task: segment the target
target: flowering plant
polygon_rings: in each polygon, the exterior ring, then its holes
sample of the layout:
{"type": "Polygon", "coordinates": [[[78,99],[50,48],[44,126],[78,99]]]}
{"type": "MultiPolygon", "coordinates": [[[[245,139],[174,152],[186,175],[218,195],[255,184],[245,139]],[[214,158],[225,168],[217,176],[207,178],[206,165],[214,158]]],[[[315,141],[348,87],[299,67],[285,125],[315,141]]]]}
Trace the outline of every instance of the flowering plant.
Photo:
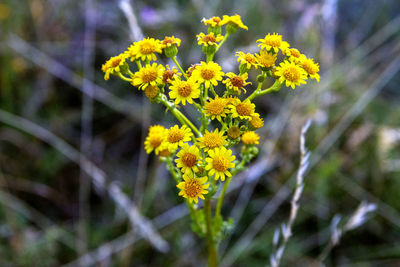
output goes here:
{"type": "Polygon", "coordinates": [[[293,88],[306,83],[307,79],[315,79],[319,81],[319,65],[283,40],[278,33],[268,34],[262,39],[257,40],[260,51],[254,54],[241,52],[236,53],[239,69],[238,74],[232,72],[224,73],[220,65],[213,61],[215,55],[225,41],[240,28],[248,30],[247,26],[243,24],[239,15],[229,16],[224,15],[222,19],[217,17],[202,20],[207,27],[207,33],[198,33],[197,39],[207,60],[193,65],[185,71],[176,59],[181,40],[173,36],[160,40],[148,38],[135,42],[124,52],[108,60],[102,67],[107,81],[111,75],[117,76],[143,91],[151,102],[164,105],[176,118],[180,124],[167,128],[161,125],[152,125],[144,144],[147,153],[155,152],[166,164],[167,168],[176,182],[179,193],[185,200],[190,213],[193,231],[207,240],[209,256],[209,266],[217,266],[218,262],[217,246],[233,225],[232,219],[224,220],[221,214],[221,210],[225,194],[233,176],[244,169],[246,164],[257,156],[260,136],[254,131],[264,126],[264,121],[256,111],[255,104],[251,102],[257,97],[280,90],[283,85],[293,88]],[[200,115],[200,126],[189,120],[180,110],[180,105],[194,105],[200,115]],[[249,89],[248,73],[252,69],[259,71],[256,88],[249,89]],[[174,62],[177,67],[157,63],[157,54],[163,54],[174,62]],[[267,89],[262,88],[266,78],[275,82],[267,89]],[[129,62],[135,62],[136,70],[132,71],[129,62]],[[205,200],[202,208],[198,205],[199,199],[205,200]],[[225,34],[222,35],[222,26],[225,26],[225,34]],[[245,98],[247,90],[251,93],[245,98]],[[216,200],[214,212],[212,206],[216,200]],[[282,58],[278,65],[278,58],[282,58]]]}

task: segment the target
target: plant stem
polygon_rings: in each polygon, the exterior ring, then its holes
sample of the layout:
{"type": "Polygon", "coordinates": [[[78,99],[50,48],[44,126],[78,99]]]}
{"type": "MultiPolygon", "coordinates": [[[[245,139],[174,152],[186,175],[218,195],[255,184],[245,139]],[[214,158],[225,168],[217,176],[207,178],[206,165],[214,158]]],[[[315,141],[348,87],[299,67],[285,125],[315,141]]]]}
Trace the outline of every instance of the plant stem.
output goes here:
{"type": "Polygon", "coordinates": [[[224,184],[217,203],[215,217],[218,218],[220,216],[222,207],[223,200],[227,189],[231,181],[232,177],[228,177],[224,184]]]}
{"type": "Polygon", "coordinates": [[[172,59],[175,64],[179,69],[182,73],[182,74],[185,78],[186,80],[188,79],[186,75],[184,70],[182,68],[178,61],[177,62],[176,56],[172,58],[172,59]]]}
{"type": "Polygon", "coordinates": [[[259,96],[261,96],[275,91],[279,91],[283,84],[277,80],[276,80],[274,84],[270,87],[266,89],[262,90],[261,91],[261,87],[262,83],[259,83],[257,89],[245,100],[249,100],[251,101],[255,98],[259,96]]]}
{"type": "Polygon", "coordinates": [[[128,78],[119,72],[118,71],[118,76],[123,80],[129,82],[133,81],[132,80],[131,78],[128,78]]]}
{"type": "Polygon", "coordinates": [[[215,52],[217,52],[222,45],[227,39],[229,36],[229,34],[227,33],[218,45],[215,52]]]}
{"type": "Polygon", "coordinates": [[[206,222],[207,236],[206,235],[208,247],[208,266],[211,267],[217,267],[218,265],[218,256],[215,242],[214,241],[213,234],[213,230],[211,222],[211,208],[210,199],[206,199],[204,202],[204,210],[206,222]]]}

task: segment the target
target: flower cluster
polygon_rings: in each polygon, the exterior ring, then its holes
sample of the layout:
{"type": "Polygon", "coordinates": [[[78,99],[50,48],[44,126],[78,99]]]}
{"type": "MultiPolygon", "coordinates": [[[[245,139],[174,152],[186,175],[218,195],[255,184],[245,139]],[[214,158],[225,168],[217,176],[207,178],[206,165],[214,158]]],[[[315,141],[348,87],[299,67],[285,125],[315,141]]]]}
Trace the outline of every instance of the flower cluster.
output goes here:
{"type": "Polygon", "coordinates": [[[259,52],[253,54],[240,51],[235,54],[239,63],[238,72],[224,73],[220,65],[212,59],[226,39],[240,29],[248,30],[238,15],[217,17],[202,20],[207,27],[207,32],[197,34],[197,41],[207,59],[189,67],[185,72],[176,59],[181,40],[173,36],[160,40],[148,38],[135,42],[124,52],[117,56],[110,58],[102,67],[106,81],[112,75],[117,76],[143,91],[150,101],[165,105],[181,124],[169,128],[159,125],[151,126],[145,141],[145,149],[147,153],[153,152],[167,162],[167,166],[177,181],[177,186],[180,190],[179,195],[187,198],[190,204],[201,199],[211,198],[221,184],[228,185],[232,176],[243,168],[258,152],[255,145],[259,144],[260,137],[255,131],[264,125],[263,119],[257,112],[253,99],[265,94],[280,90],[283,85],[293,88],[305,84],[308,78],[319,80],[319,65],[283,40],[282,36],[276,33],[268,34],[262,39],[257,40],[260,48],[259,52]],[[193,104],[200,114],[201,124],[199,128],[180,111],[179,104],[184,105],[193,104]],[[259,71],[256,87],[251,89],[248,72],[252,69],[259,71]],[[163,55],[172,60],[177,67],[157,63],[157,58],[163,55]],[[274,85],[266,89],[261,88],[268,77],[274,85]],[[240,157],[235,156],[233,151],[240,151],[240,157]],[[236,146],[242,144],[242,149],[238,150],[236,146]],[[134,66],[130,66],[128,62],[135,62],[134,66]],[[217,126],[210,130],[211,125],[217,126]],[[252,92],[247,96],[247,91],[252,92]]]}

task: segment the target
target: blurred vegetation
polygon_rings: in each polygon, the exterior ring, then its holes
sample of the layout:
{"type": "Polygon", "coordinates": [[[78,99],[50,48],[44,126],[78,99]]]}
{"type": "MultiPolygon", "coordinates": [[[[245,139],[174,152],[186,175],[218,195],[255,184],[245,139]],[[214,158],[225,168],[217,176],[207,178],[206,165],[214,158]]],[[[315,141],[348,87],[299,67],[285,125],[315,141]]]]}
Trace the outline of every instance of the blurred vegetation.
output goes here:
{"type": "MultiPolygon", "coordinates": [[[[234,266],[265,266],[269,261],[274,230],[287,220],[292,182],[291,177],[296,173],[299,160],[299,136],[301,125],[309,118],[313,118],[313,124],[307,135],[307,147],[313,152],[312,165],[305,179],[306,184],[292,238],[283,257],[282,266],[318,266],[317,258],[330,239],[329,227],[335,214],[348,218],[363,199],[378,204],[378,209],[364,225],[346,234],[324,262],[328,266],[400,266],[400,71],[400,2],[395,0],[367,0],[225,1],[130,1],[143,35],[161,39],[168,34],[183,39],[178,56],[185,68],[201,60],[201,51],[194,36],[205,29],[200,19],[217,15],[239,13],[250,31],[240,31],[224,45],[216,59],[226,72],[236,69],[235,51],[257,52],[255,41],[269,32],[279,32],[294,46],[320,62],[322,75],[320,84],[314,82],[294,90],[286,89],[258,100],[259,112],[265,117],[266,125],[262,131],[263,151],[246,173],[238,177],[235,190],[230,193],[222,214],[235,218],[235,230],[221,247],[222,259],[234,266]],[[266,220],[246,244],[242,242],[251,229],[252,223],[261,218],[266,220]],[[261,175],[257,174],[257,166],[264,165],[261,175]]],[[[204,246],[190,230],[190,225],[173,180],[156,158],[143,153],[143,140],[149,125],[157,123],[170,124],[175,120],[161,106],[150,105],[141,93],[116,79],[104,82],[100,66],[106,59],[123,51],[133,40],[126,14],[119,6],[126,1],[80,1],[38,0],[20,1],[2,0],[0,6],[0,111],[11,113],[43,127],[78,150],[105,172],[110,180],[116,182],[136,205],[142,215],[151,220],[161,235],[170,245],[170,252],[164,254],[157,251],[131,226],[124,213],[105,192],[87,183],[92,179],[82,172],[80,167],[40,136],[17,125],[12,126],[0,115],[0,266],[59,266],[70,263],[85,255],[91,255],[91,260],[79,262],[84,266],[201,266],[207,264],[204,246]],[[85,82],[83,76],[121,101],[86,97],[82,93],[85,82]],[[94,18],[93,27],[88,29],[88,18],[94,18]],[[99,248],[103,248],[99,254],[86,254],[99,248]],[[94,37],[84,42],[90,29],[94,37]],[[128,103],[132,109],[128,112],[123,103],[128,103]],[[107,248],[114,252],[107,255],[107,248]]]]}

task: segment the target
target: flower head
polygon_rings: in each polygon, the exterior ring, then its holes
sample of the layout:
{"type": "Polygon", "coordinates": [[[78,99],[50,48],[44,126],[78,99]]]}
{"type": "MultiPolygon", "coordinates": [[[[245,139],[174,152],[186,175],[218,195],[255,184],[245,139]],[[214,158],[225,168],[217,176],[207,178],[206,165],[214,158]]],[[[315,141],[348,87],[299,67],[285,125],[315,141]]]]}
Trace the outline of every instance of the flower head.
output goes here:
{"type": "Polygon", "coordinates": [[[241,133],[240,128],[236,126],[230,126],[232,127],[228,128],[227,133],[228,137],[233,140],[234,139],[238,139],[236,138],[240,137],[241,133]]]}
{"type": "Polygon", "coordinates": [[[259,144],[259,142],[260,136],[253,131],[247,131],[242,134],[241,139],[244,144],[250,145],[259,144]]]}
{"type": "Polygon", "coordinates": [[[232,162],[237,158],[233,155],[232,154],[232,150],[228,150],[224,147],[220,147],[222,148],[217,148],[214,150],[210,150],[208,153],[208,157],[206,159],[207,164],[205,168],[208,172],[209,176],[213,176],[215,173],[215,180],[221,179],[221,181],[224,181],[226,176],[231,178],[232,174],[231,174],[228,169],[233,168],[236,164],[232,162]]]}
{"type": "Polygon", "coordinates": [[[193,99],[198,98],[200,94],[199,84],[194,81],[194,79],[190,78],[186,81],[184,80],[180,80],[180,78],[175,78],[171,83],[170,89],[169,96],[171,99],[175,99],[175,104],[179,104],[181,101],[183,105],[186,105],[186,101],[191,104],[193,103],[193,99]]]}
{"type": "Polygon", "coordinates": [[[199,163],[201,158],[199,149],[196,145],[190,146],[186,143],[185,143],[181,150],[177,153],[177,157],[179,157],[174,161],[177,163],[177,167],[180,168],[182,173],[186,175],[190,175],[192,176],[194,172],[198,172],[199,170],[197,166],[197,163],[199,163]]]}
{"type": "Polygon", "coordinates": [[[257,113],[254,113],[251,117],[250,124],[254,129],[258,129],[264,126],[264,122],[262,118],[259,117],[261,116],[257,113]]]}
{"type": "Polygon", "coordinates": [[[287,87],[291,86],[293,90],[295,86],[295,85],[300,86],[302,84],[306,84],[307,74],[307,72],[302,68],[294,63],[294,62],[286,60],[279,65],[274,73],[279,79],[280,83],[285,83],[287,87]]]}
{"type": "Polygon", "coordinates": [[[164,69],[164,67],[160,64],[159,66],[156,62],[151,65],[147,65],[143,67],[133,75],[132,82],[133,85],[138,87],[143,90],[149,85],[151,85],[155,86],[162,83],[162,76],[164,69]]]}
{"type": "Polygon", "coordinates": [[[205,107],[204,107],[206,115],[207,116],[211,118],[213,121],[215,118],[219,121],[222,122],[222,117],[226,117],[227,109],[227,102],[225,98],[221,98],[217,95],[214,99],[209,99],[209,101],[205,103],[205,107]]]}
{"type": "Polygon", "coordinates": [[[223,25],[221,24],[221,20],[222,21],[220,17],[216,16],[213,17],[208,19],[204,18],[201,20],[204,24],[205,26],[209,26],[214,27],[223,25]]]}
{"type": "Polygon", "coordinates": [[[319,70],[319,64],[314,62],[315,61],[311,58],[312,59],[307,59],[305,56],[300,58],[300,64],[302,67],[307,73],[311,79],[316,79],[318,83],[320,79],[320,75],[318,74],[319,70]]]}
{"type": "Polygon", "coordinates": [[[165,141],[169,151],[171,152],[175,151],[178,147],[183,147],[184,143],[190,141],[193,135],[190,129],[185,125],[183,125],[180,129],[178,125],[176,125],[167,130],[166,137],[165,141]]]}
{"type": "Polygon", "coordinates": [[[226,140],[226,136],[224,136],[224,132],[219,132],[218,128],[214,131],[209,132],[208,130],[205,130],[205,134],[201,137],[197,138],[199,147],[204,149],[204,151],[207,151],[222,147],[227,144],[226,140]]]}
{"type": "Polygon", "coordinates": [[[263,67],[266,68],[270,68],[274,66],[277,59],[277,54],[272,53],[264,50],[261,50],[260,53],[255,55],[256,58],[258,63],[263,67]]]}
{"type": "Polygon", "coordinates": [[[290,45],[285,41],[282,40],[282,36],[276,33],[271,34],[268,34],[262,39],[257,40],[257,42],[260,42],[259,46],[263,49],[267,50],[268,51],[272,51],[277,54],[280,48],[282,51],[287,49],[290,45]]]}
{"type": "Polygon", "coordinates": [[[292,60],[297,63],[298,62],[299,62],[304,55],[300,53],[300,51],[298,49],[294,48],[287,48],[289,49],[282,50],[283,55],[289,57],[289,60],[292,60]]]}
{"type": "Polygon", "coordinates": [[[215,45],[223,39],[223,36],[220,34],[215,35],[213,34],[215,33],[211,32],[206,35],[203,33],[198,34],[197,37],[198,41],[198,45],[210,46],[215,45]]]}
{"type": "Polygon", "coordinates": [[[161,48],[164,49],[168,47],[174,46],[179,47],[181,44],[181,39],[177,38],[173,37],[175,36],[168,37],[170,36],[166,36],[161,42],[161,48]]]}
{"type": "Polygon", "coordinates": [[[258,68],[259,64],[256,59],[256,57],[252,54],[248,53],[246,54],[240,51],[238,52],[234,55],[238,57],[237,61],[241,63],[239,64],[246,66],[246,70],[250,70],[251,67],[253,67],[256,69],[258,68]]]}
{"type": "Polygon", "coordinates": [[[149,133],[144,142],[145,146],[146,153],[150,154],[153,150],[154,150],[157,155],[158,155],[160,151],[164,148],[165,148],[164,143],[163,143],[166,138],[166,134],[167,130],[163,126],[159,125],[154,125],[149,128],[149,133]]]}
{"type": "Polygon", "coordinates": [[[175,77],[180,76],[181,76],[181,73],[178,73],[178,71],[175,66],[171,69],[167,63],[166,67],[163,72],[162,77],[162,83],[167,84],[169,84],[175,77]]]}
{"type": "Polygon", "coordinates": [[[197,81],[200,83],[204,83],[206,88],[208,88],[212,85],[216,86],[218,85],[218,81],[221,81],[224,74],[221,70],[221,67],[216,63],[212,61],[211,61],[207,63],[205,62],[201,62],[201,65],[197,66],[193,71],[191,77],[192,77],[197,81]]]}
{"type": "Polygon", "coordinates": [[[230,77],[222,82],[227,85],[226,86],[226,87],[234,91],[240,95],[241,94],[241,90],[242,88],[245,94],[246,92],[246,91],[244,87],[245,86],[252,83],[246,81],[248,78],[248,73],[240,74],[242,75],[237,75],[231,72],[230,72],[226,74],[226,76],[230,77]]]}
{"type": "Polygon", "coordinates": [[[191,203],[193,202],[198,203],[198,198],[200,198],[204,200],[204,195],[209,193],[206,189],[208,189],[209,185],[210,184],[204,184],[208,181],[207,177],[200,178],[196,178],[185,175],[183,177],[184,181],[179,183],[176,187],[182,190],[179,193],[179,195],[189,199],[190,204],[191,203]]]}
{"type": "Polygon", "coordinates": [[[251,119],[254,114],[255,110],[255,105],[248,100],[246,100],[243,102],[239,100],[238,100],[236,104],[231,105],[232,118],[236,118],[252,120],[251,119]]]}
{"type": "MultiPolygon", "coordinates": [[[[221,25],[223,25],[227,24],[231,26],[232,26],[237,29],[238,28],[242,28],[246,30],[248,30],[248,27],[244,25],[241,19],[240,15],[236,14],[232,16],[230,16],[224,15],[222,21],[221,20],[221,25]]],[[[227,30],[228,32],[228,29],[227,30]]]]}
{"type": "Polygon", "coordinates": [[[117,74],[121,71],[121,67],[125,65],[126,63],[126,58],[124,54],[120,54],[120,55],[113,57],[112,57],[102,65],[102,70],[105,74],[103,79],[108,80],[110,75],[110,74],[115,75],[117,74]]]}
{"type": "Polygon", "coordinates": [[[155,53],[162,53],[160,41],[153,38],[146,38],[140,41],[136,42],[135,42],[129,47],[127,53],[126,51],[127,56],[131,58],[131,61],[140,59],[140,60],[144,61],[157,60],[155,53]]]}
{"type": "Polygon", "coordinates": [[[158,86],[150,85],[148,85],[144,90],[145,94],[149,99],[153,99],[154,98],[158,95],[159,91],[159,90],[158,86]]]}

